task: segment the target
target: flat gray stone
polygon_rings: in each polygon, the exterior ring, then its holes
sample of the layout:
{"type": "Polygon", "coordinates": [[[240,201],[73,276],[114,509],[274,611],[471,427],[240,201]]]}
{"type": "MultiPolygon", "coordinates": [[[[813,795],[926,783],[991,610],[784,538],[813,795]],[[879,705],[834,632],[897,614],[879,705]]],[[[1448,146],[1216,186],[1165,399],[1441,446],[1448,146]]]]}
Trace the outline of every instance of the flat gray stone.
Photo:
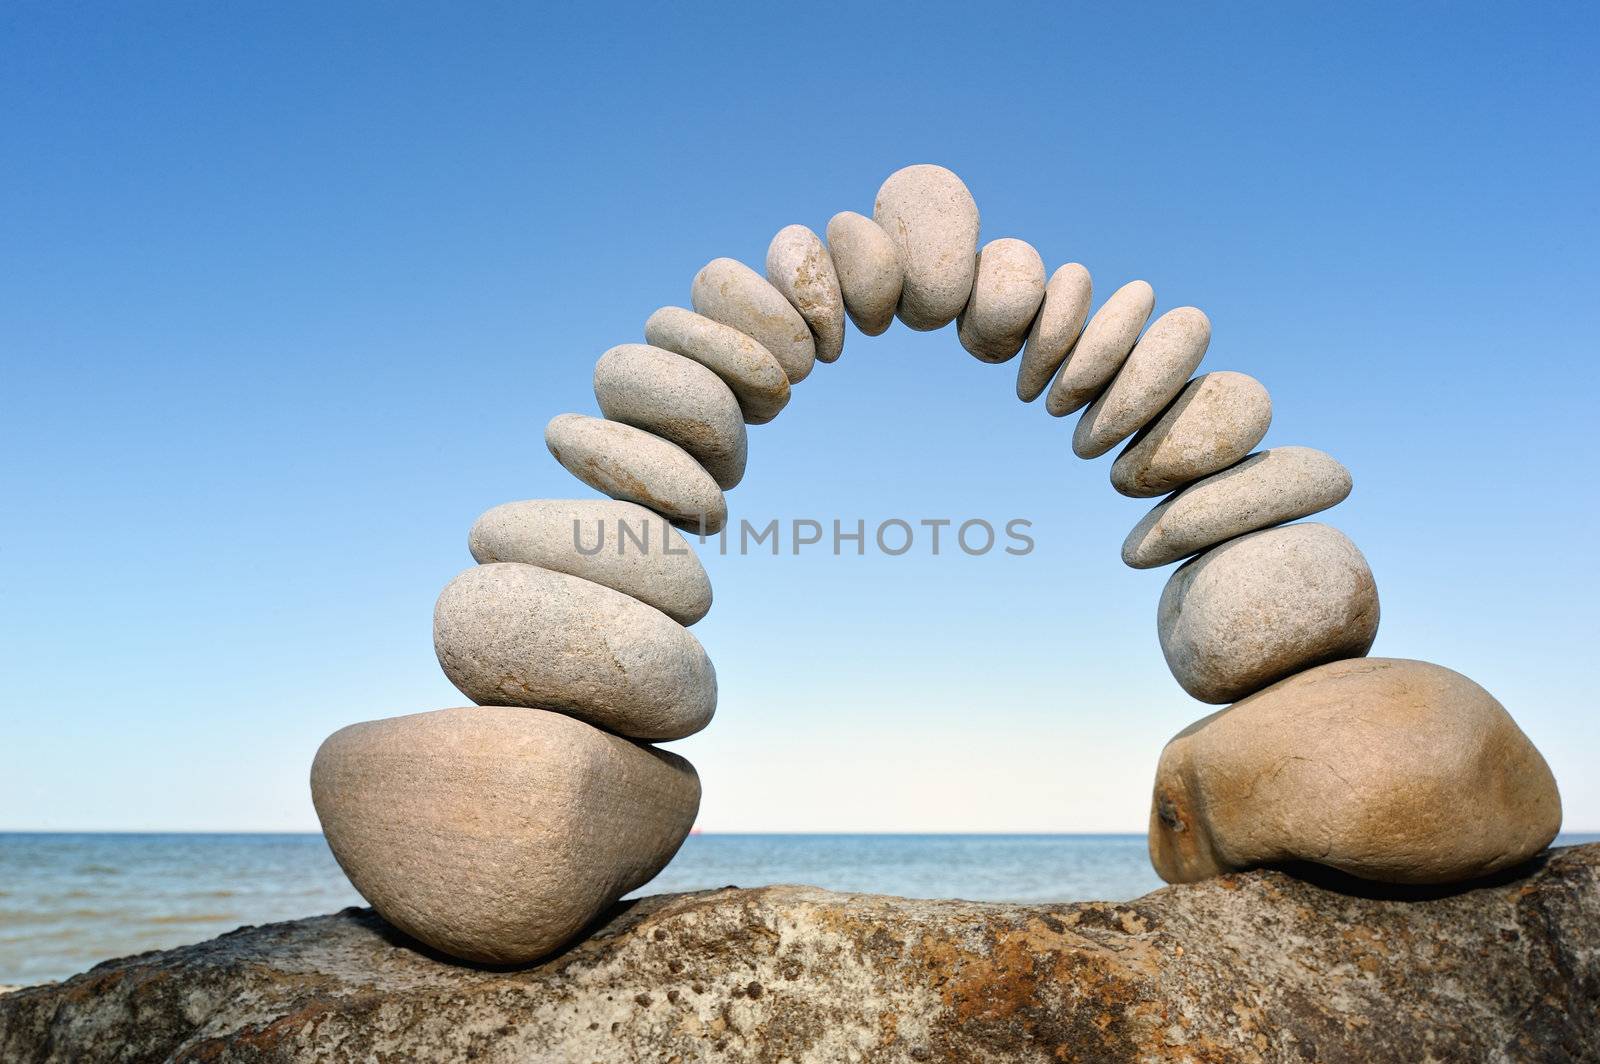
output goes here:
{"type": "Polygon", "coordinates": [[[708,613],[713,599],[709,578],[688,541],[661,516],[634,503],[605,499],[539,499],[504,503],[487,511],[471,526],[468,549],[479,564],[502,562],[525,563],[588,580],[630,596],[665,613],[681,625],[693,625],[708,613]]]}
{"type": "Polygon", "coordinates": [[[839,281],[832,258],[819,237],[806,226],[790,225],[779,231],[770,243],[766,260],[767,279],[801,315],[811,330],[817,360],[826,363],[835,362],[842,351],[846,314],[839,281]]]}
{"type": "Polygon", "coordinates": [[[1236,701],[1290,675],[1327,662],[1366,655],[1377,633],[1380,606],[1372,574],[1358,548],[1337,529],[1318,523],[1300,523],[1251,533],[1214,548],[1174,571],[1163,592],[1158,611],[1158,633],[1167,665],[1185,690],[1200,701],[1217,704],[1236,701]]]}
{"type": "Polygon", "coordinates": [[[1140,498],[1162,495],[1231,465],[1249,453],[1265,435],[1271,421],[1272,405],[1267,391],[1253,376],[1222,370],[1198,376],[1189,383],[1160,418],[1137,433],[1114,462],[1109,475],[1114,488],[1123,495],[1140,498]]]}
{"type": "Polygon", "coordinates": [[[876,196],[873,218],[891,239],[905,274],[897,314],[907,326],[920,332],[938,329],[954,320],[966,304],[973,287],[980,223],[979,211],[971,193],[956,174],[938,165],[920,164],[898,170],[883,183],[876,196]]]}
{"type": "Polygon", "coordinates": [[[1065,416],[1092,402],[1113,379],[1131,352],[1153,309],[1154,293],[1148,282],[1136,280],[1124,285],[1111,295],[1084,328],[1046,395],[1046,410],[1053,416],[1065,416]]]}
{"type": "Polygon", "coordinates": [[[732,391],[715,373],[694,361],[670,351],[645,344],[623,344],[604,352],[594,370],[593,387],[600,408],[606,419],[639,428],[676,444],[696,459],[725,491],[742,481],[747,457],[747,440],[742,411],[732,391]]]}
{"type": "Polygon", "coordinates": [[[547,447],[560,464],[585,484],[615,499],[637,503],[658,512],[680,527],[709,535],[721,530],[727,519],[726,499],[715,481],[693,456],[675,444],[632,426],[568,412],[551,419],[544,432],[547,447]]]}
{"type": "Polygon", "coordinates": [[[811,372],[815,359],[815,344],[809,327],[801,315],[767,279],[736,260],[724,257],[712,260],[696,274],[691,286],[691,303],[696,312],[744,333],[765,347],[779,363],[791,384],[800,382],[811,372]]]}
{"type": "Polygon", "coordinates": [[[1069,263],[1058,268],[1049,279],[1041,307],[1030,329],[1019,367],[1016,390],[1018,398],[1024,402],[1033,402],[1046,389],[1083,331],[1092,299],[1092,281],[1089,271],[1078,263],[1069,263]]]}
{"type": "Polygon", "coordinates": [[[1134,568],[1152,568],[1174,562],[1242,534],[1314,514],[1337,504],[1349,496],[1353,484],[1348,470],[1328,453],[1308,447],[1286,446],[1260,452],[1223,471],[1196,482],[1153,508],[1131,531],[1122,547],[1123,562],[1134,568]]]}
{"type": "Polygon", "coordinates": [[[694,360],[717,374],[728,386],[739,402],[747,424],[763,424],[772,421],[790,400],[790,382],[782,367],[771,353],[757,341],[738,330],[684,308],[668,306],[659,309],[647,320],[644,331],[647,343],[694,360]]]}
{"type": "Polygon", "coordinates": [[[1561,801],[1549,766],[1497,700],[1468,677],[1436,665],[1404,659],[1360,658],[1337,661],[1298,673],[1188,727],[1166,745],[1158,767],[1150,823],[1150,852],[1157,871],[1170,882],[1188,882],[1250,867],[1297,862],[1318,863],[1366,880],[1402,884],[1450,884],[1498,873],[1528,861],[1553,842],[1561,823],[1561,801]]]}
{"type": "Polygon", "coordinates": [[[312,797],[329,845],[351,882],[386,920],[417,940],[457,958],[489,964],[521,964],[546,956],[570,940],[620,896],[650,880],[677,853],[697,814],[701,787],[692,765],[677,755],[616,737],[565,716],[530,708],[485,706],[440,710],[356,724],[340,730],[323,742],[311,768],[312,797]]]}
{"type": "Polygon", "coordinates": [[[0,1059],[12,1064],[175,1062],[230,1064],[362,1064],[418,1062],[663,1064],[672,1060],[726,1064],[904,1064],[1039,1064],[1066,1059],[1097,1064],[1413,1064],[1576,1064],[1600,1060],[1600,844],[1556,848],[1500,878],[1459,888],[1360,888],[1337,876],[1267,870],[1233,873],[1124,900],[1021,904],[890,897],[786,885],[642,897],[605,911],[569,949],[531,967],[503,970],[458,964],[415,945],[366,908],[237,930],[205,942],[105,962],[69,980],[0,997],[0,1059]]]}
{"type": "Polygon", "coordinates": [[[1207,316],[1195,307],[1179,307],[1160,316],[1141,337],[1107,389],[1085,410],[1074,431],[1073,452],[1083,459],[1098,457],[1157,417],[1180,392],[1205,355],[1212,330],[1207,316]]]}
{"type": "Polygon", "coordinates": [[[886,332],[893,320],[902,290],[904,274],[893,242],[876,222],[855,212],[845,211],[837,214],[829,221],[826,234],[829,251],[835,267],[847,313],[864,335],[875,336],[886,332]]]}
{"type": "Polygon", "coordinates": [[[994,364],[1010,360],[1022,347],[1045,295],[1045,272],[1042,258],[1030,244],[1014,238],[1002,238],[988,242],[978,254],[974,284],[966,306],[958,316],[958,338],[965,349],[981,361],[994,364]]]}
{"type": "Polygon", "coordinates": [[[462,693],[480,705],[528,706],[562,712],[619,735],[651,741],[678,739],[702,730],[711,719],[716,705],[716,673],[696,637],[665,614],[619,591],[573,576],[522,563],[494,563],[465,570],[447,585],[437,601],[434,618],[434,648],[445,674],[462,693]]]}

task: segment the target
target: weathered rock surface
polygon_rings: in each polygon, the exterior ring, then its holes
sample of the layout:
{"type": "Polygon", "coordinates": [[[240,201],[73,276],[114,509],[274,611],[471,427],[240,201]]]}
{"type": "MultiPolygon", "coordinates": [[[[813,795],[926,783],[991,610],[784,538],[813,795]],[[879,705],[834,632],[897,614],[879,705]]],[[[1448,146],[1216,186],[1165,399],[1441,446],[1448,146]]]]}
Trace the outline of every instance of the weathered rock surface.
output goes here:
{"type": "Polygon", "coordinates": [[[747,424],[762,424],[772,421],[790,399],[790,383],[782,367],[771,353],[757,341],[738,330],[684,308],[668,306],[659,309],[647,320],[644,331],[647,343],[690,358],[716,373],[730,388],[739,402],[747,424]]]}
{"type": "Polygon", "coordinates": [[[421,713],[350,725],[327,738],[311,769],[311,793],[329,845],[356,889],[395,925],[439,950],[482,963],[525,963],[545,956],[571,938],[618,898],[653,878],[679,849],[697,814],[701,786],[692,765],[676,754],[627,741],[566,716],[533,708],[480,706],[421,713]]]}
{"type": "Polygon", "coordinates": [[[699,363],[671,351],[644,344],[623,344],[608,349],[597,362],[593,378],[594,394],[606,419],[644,430],[678,445],[696,459],[724,491],[741,482],[747,460],[747,439],[742,410],[730,389],[716,374],[699,363]]]}
{"type": "Polygon", "coordinates": [[[1114,377],[1131,352],[1154,307],[1154,289],[1144,280],[1134,280],[1115,291],[1088,322],[1053,382],[1046,397],[1046,410],[1053,416],[1064,416],[1092,402],[1114,377]]]}
{"type": "Polygon", "coordinates": [[[712,587],[702,564],[686,539],[660,515],[630,502],[596,499],[541,499],[508,502],[483,513],[471,528],[467,542],[473,559],[479,563],[520,562],[579,577],[621,592],[660,610],[682,625],[692,625],[704,617],[712,604],[712,587]]]}
{"type": "Polygon", "coordinates": [[[1166,583],[1158,608],[1157,627],[1163,654],[1175,678],[1195,699],[1216,704],[1234,702],[1296,672],[1332,661],[1365,655],[1375,639],[1381,611],[1373,575],[1359,549],[1341,532],[1327,525],[1309,522],[1255,532],[1220,545],[1181,566],[1166,583]]]}
{"type": "Polygon", "coordinates": [[[1130,532],[1121,550],[1124,563],[1135,568],[1150,568],[1168,564],[1240,535],[1326,510],[1349,497],[1353,481],[1346,467],[1324,451],[1309,447],[1289,446],[1265,450],[1183,489],[1154,507],[1130,532]]]}
{"type": "Polygon", "coordinates": [[[1600,1060],[1600,845],[1557,850],[1512,878],[1455,891],[1394,887],[1372,898],[1276,871],[1233,874],[1118,904],[1003,905],[835,894],[799,886],[651,897],[616,907],[579,944],[535,967],[514,971],[460,967],[415,949],[367,909],[244,930],[196,946],[109,962],[65,983],[0,998],[0,1058],[11,1064],[89,1064],[154,1061],[271,1064],[318,1061],[645,1062],[1058,1062],[1235,1064],[1364,1064],[1423,1061],[1517,1064],[1600,1060]]]}
{"type": "Polygon", "coordinates": [[[953,321],[965,305],[973,287],[980,226],[979,210],[969,190],[957,175],[942,166],[920,163],[894,172],[882,185],[875,198],[874,219],[892,241],[904,273],[897,314],[908,327],[920,331],[936,330],[953,321]]]}
{"type": "Polygon", "coordinates": [[[1561,824],[1561,805],[1554,778],[1541,755],[1494,697],[1467,677],[1441,666],[1405,659],[1364,658],[1333,662],[1290,677],[1186,728],[1165,747],[1157,772],[1150,824],[1150,853],[1158,873],[1171,882],[1193,881],[1224,871],[1302,860],[1327,865],[1360,878],[1395,883],[1449,883],[1481,876],[1523,863],[1551,843],[1561,824]]]}
{"type": "Polygon", "coordinates": [[[892,324],[903,286],[904,273],[894,243],[875,221],[855,212],[845,211],[837,214],[829,221],[826,234],[830,255],[834,263],[847,313],[862,333],[869,336],[881,335],[892,324]]]}
{"type": "Polygon", "coordinates": [[[678,526],[709,535],[720,531],[727,519],[727,500],[711,475],[688,453],[676,444],[632,426],[569,412],[552,418],[545,430],[546,447],[562,466],[587,485],[615,499],[637,503],[658,512],[678,526]]]}
{"type": "Polygon", "coordinates": [[[802,316],[766,278],[737,260],[724,257],[712,260],[697,273],[691,284],[691,303],[696,312],[751,336],[776,358],[791,383],[798,383],[813,370],[815,359],[815,344],[809,327],[802,316]]]}
{"type": "Polygon", "coordinates": [[[842,351],[846,313],[838,277],[832,258],[819,237],[806,226],[790,224],[778,232],[769,245],[765,264],[768,281],[783,294],[801,315],[812,332],[817,360],[826,363],[835,362],[842,351]]]}
{"type": "Polygon", "coordinates": [[[1079,263],[1069,263],[1058,268],[1049,279],[1042,304],[1028,334],[1018,372],[1016,395],[1024,402],[1034,401],[1050,383],[1083,331],[1092,299],[1092,281],[1089,271],[1079,263]]]}
{"type": "Polygon", "coordinates": [[[464,695],[481,705],[524,706],[561,711],[621,735],[649,741],[679,739],[705,728],[714,714],[717,694],[715,670],[695,636],[662,612],[618,591],[580,578],[522,563],[496,563],[465,570],[446,586],[436,603],[433,631],[436,654],[446,676],[464,695]]]}
{"type": "Polygon", "coordinates": [[[1272,407],[1268,391],[1254,377],[1229,370],[1203,374],[1190,381],[1161,417],[1135,435],[1114,462],[1110,472],[1111,484],[1120,494],[1140,498],[1158,496],[1227,467],[1247,455],[1265,435],[1271,421],[1272,407]]]}
{"type": "Polygon", "coordinates": [[[1156,418],[1177,397],[1204,356],[1212,335],[1209,318],[1196,307],[1180,307],[1162,314],[1140,338],[1106,390],[1097,397],[1080,418],[1073,435],[1073,451],[1081,458],[1097,458],[1156,418]]]}
{"type": "Polygon", "coordinates": [[[1044,264],[1037,250],[1025,241],[1013,238],[1001,238],[987,243],[979,253],[973,289],[964,308],[957,318],[959,341],[966,350],[981,361],[993,364],[1009,360],[1021,349],[1044,298],[1046,283],[1044,264]]]}

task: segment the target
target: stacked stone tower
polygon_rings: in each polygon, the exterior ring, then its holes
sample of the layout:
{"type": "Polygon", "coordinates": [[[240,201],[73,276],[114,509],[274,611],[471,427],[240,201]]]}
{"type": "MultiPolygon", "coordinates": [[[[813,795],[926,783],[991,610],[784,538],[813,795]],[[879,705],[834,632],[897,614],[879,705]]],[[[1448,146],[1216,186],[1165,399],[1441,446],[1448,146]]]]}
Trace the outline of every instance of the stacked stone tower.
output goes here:
{"type": "Polygon", "coordinates": [[[1126,537],[1121,557],[1136,569],[1178,564],[1161,597],[1156,624],[1167,663],[1183,688],[1202,702],[1232,705],[1182,731],[1163,751],[1151,807],[1150,853],[1161,876],[1178,882],[1267,862],[1315,861],[1382,882],[1450,883],[1511,867],[1547,846],[1560,824],[1559,796],[1545,762],[1493,697],[1461,675],[1425,662],[1366,658],[1380,621],[1375,581],[1359,549],[1331,525],[1294,522],[1341,503],[1353,484],[1345,467],[1323,451],[1291,445],[1254,452],[1271,422],[1271,399],[1254,377],[1226,370],[1195,375],[1212,337],[1208,316],[1191,306],[1155,313],[1155,292],[1140,279],[1121,285],[1092,315],[1092,277],[1074,262],[1049,274],[1034,247],[1007,237],[979,245],[979,211],[967,187],[949,169],[920,164],[893,173],[879,190],[872,217],[844,211],[826,225],[826,243],[805,226],[787,226],[771,240],[764,275],[730,258],[714,259],[693,278],[690,309],[665,306],[647,319],[643,342],[618,345],[599,358],[593,384],[601,417],[563,413],[548,424],[545,441],[558,462],[603,498],[509,502],[481,516],[468,538],[476,562],[441,593],[433,620],[436,652],[447,677],[476,705],[352,725],[326,740],[312,768],[312,794],[332,850],[358,890],[395,926],[455,957],[494,963],[524,963],[559,948],[620,896],[650,880],[679,849],[697,814],[700,784],[689,762],[654,745],[704,729],[716,708],[716,673],[690,627],[710,610],[712,588],[683,531],[714,535],[728,520],[726,495],[744,476],[748,426],[772,421],[816,365],[840,357],[847,316],[865,336],[882,334],[895,318],[922,332],[956,322],[961,346],[986,364],[1020,358],[1015,392],[1058,418],[1081,410],[1070,445],[1085,460],[1122,448],[1109,469],[1112,487],[1131,498],[1164,497],[1126,537]]]}

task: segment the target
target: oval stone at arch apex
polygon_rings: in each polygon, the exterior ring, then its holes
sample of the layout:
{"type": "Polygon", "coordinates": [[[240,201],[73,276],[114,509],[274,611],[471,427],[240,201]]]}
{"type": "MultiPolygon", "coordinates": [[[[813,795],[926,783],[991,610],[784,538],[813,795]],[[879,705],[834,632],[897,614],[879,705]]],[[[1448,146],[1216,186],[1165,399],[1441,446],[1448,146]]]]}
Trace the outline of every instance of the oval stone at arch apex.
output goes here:
{"type": "Polygon", "coordinates": [[[873,218],[894,244],[904,274],[897,314],[908,327],[921,332],[939,329],[955,320],[967,303],[975,277],[980,225],[979,209],[966,185],[950,170],[934,164],[918,164],[900,169],[886,179],[876,195],[873,218]]]}

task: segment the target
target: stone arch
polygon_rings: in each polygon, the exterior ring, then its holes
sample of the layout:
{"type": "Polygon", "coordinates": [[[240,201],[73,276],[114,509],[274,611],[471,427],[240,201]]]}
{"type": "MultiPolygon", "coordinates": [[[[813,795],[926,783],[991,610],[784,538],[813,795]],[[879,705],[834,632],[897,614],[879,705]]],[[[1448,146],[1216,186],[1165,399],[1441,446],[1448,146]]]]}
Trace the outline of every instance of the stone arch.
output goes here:
{"type": "Polygon", "coordinates": [[[1193,306],[1155,313],[1155,292],[1142,280],[1122,285],[1092,314],[1090,271],[1072,262],[1047,275],[1041,255],[1021,239],[979,240],[980,212],[965,183],[944,167],[918,164],[895,172],[878,191],[872,217],[843,211],[819,235],[795,224],[774,236],[762,274],[732,259],[714,259],[693,278],[690,308],[662,307],[645,322],[644,341],[607,350],[594,370],[600,417],[562,413],[547,425],[546,444],[561,465],[605,498],[507,503],[483,514],[468,537],[475,562],[442,591],[433,624],[442,669],[474,705],[351,725],[325,741],[312,767],[313,798],[331,848],[356,887],[392,924],[464,960],[520,964],[558,949],[615,900],[651,879],[678,850],[698,810],[699,780],[687,760],[650,744],[691,735],[712,721],[716,674],[690,627],[711,608],[711,585],[683,531],[719,532],[745,467],[748,427],[772,421],[815,367],[841,356],[848,317],[865,336],[882,334],[895,318],[921,332],[955,323],[961,346],[986,364],[1018,359],[1016,395],[1058,417],[1080,411],[1071,446],[1084,459],[1121,449],[1109,472],[1117,492],[1160,500],[1123,542],[1122,560],[1139,569],[1179,563],[1157,606],[1162,650],[1177,681],[1199,701],[1228,706],[1184,730],[1165,747],[1153,792],[1149,849],[1158,872],[1174,883],[1264,863],[1310,860],[1378,881],[1448,883],[1509,868],[1548,845],[1560,824],[1560,799],[1545,761],[1491,695],[1456,672],[1423,662],[1367,658],[1379,624],[1376,584],[1358,548],[1329,524],[1295,522],[1339,504],[1351,491],[1351,475],[1329,454],[1302,446],[1254,451],[1271,421],[1271,398],[1256,379],[1227,369],[1194,376],[1210,344],[1210,319],[1193,306]],[[584,543],[585,526],[645,549],[608,551],[584,543]]]}

